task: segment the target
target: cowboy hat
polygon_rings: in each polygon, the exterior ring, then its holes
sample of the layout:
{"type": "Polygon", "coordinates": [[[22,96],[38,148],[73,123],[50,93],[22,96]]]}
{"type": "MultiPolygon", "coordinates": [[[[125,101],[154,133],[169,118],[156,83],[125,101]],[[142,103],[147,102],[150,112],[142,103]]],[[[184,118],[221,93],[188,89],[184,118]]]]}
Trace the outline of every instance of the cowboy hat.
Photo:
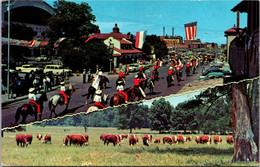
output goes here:
{"type": "Polygon", "coordinates": [[[135,78],[138,78],[138,75],[135,75],[135,78]]]}
{"type": "Polygon", "coordinates": [[[31,93],[36,89],[34,88],[30,88],[29,91],[31,93]]]}

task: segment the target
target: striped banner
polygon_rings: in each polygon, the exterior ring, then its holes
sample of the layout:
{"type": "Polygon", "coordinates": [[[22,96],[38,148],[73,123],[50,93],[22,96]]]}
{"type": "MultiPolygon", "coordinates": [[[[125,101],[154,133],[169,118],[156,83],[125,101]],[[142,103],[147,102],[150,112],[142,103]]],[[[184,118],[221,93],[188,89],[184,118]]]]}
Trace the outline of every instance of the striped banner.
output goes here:
{"type": "Polygon", "coordinates": [[[184,24],[185,28],[186,39],[189,40],[194,40],[195,37],[196,39],[197,27],[197,22],[194,22],[190,23],[184,24]]]}
{"type": "Polygon", "coordinates": [[[66,39],[65,37],[61,38],[60,38],[55,42],[54,47],[55,48],[57,48],[62,41],[66,39]]]}
{"type": "MultiPolygon", "coordinates": [[[[46,45],[48,44],[48,41],[44,41],[30,40],[30,41],[15,39],[10,39],[10,45],[22,46],[27,47],[33,48],[46,45]]],[[[2,37],[2,45],[7,45],[8,43],[8,38],[2,37]]]]}
{"type": "Polygon", "coordinates": [[[147,31],[138,31],[140,32],[136,32],[136,36],[135,47],[141,49],[143,46],[145,39],[147,31]]]}

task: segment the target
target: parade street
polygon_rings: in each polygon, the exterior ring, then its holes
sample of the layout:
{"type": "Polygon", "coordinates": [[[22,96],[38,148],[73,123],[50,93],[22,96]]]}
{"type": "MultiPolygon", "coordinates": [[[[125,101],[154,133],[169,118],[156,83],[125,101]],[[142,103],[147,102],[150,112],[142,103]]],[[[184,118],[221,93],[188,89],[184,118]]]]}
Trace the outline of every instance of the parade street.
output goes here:
{"type": "MultiPolygon", "coordinates": [[[[146,96],[145,100],[153,99],[157,97],[162,97],[175,94],[181,90],[186,84],[197,80],[201,74],[201,70],[203,66],[199,66],[195,73],[187,77],[185,71],[186,66],[183,68],[182,79],[179,85],[175,76],[174,86],[167,87],[167,83],[166,79],[168,70],[170,65],[169,65],[158,68],[159,74],[159,81],[155,82],[154,92],[150,92],[148,88],[145,89],[146,96]]],[[[87,93],[88,89],[91,83],[87,83],[83,84],[82,74],[78,75],[74,74],[70,79],[66,81],[73,85],[76,90],[72,95],[71,100],[69,106],[67,110],[65,110],[65,105],[62,106],[58,105],[56,109],[56,113],[57,113],[59,117],[66,115],[70,115],[83,112],[86,112],[89,107],[94,105],[90,97],[86,105],[87,93]]],[[[2,106],[2,128],[9,127],[13,126],[15,122],[15,115],[18,108],[23,104],[28,103],[28,99],[25,97],[24,99],[19,101],[2,106]]],[[[107,83],[107,87],[103,90],[102,94],[109,94],[109,98],[110,97],[117,93],[116,88],[116,81],[118,77],[118,74],[114,74],[102,73],[109,78],[109,83],[107,83]]],[[[125,79],[126,80],[126,84],[125,88],[132,87],[133,85],[134,76],[138,73],[137,72],[128,74],[125,79]]],[[[48,101],[44,102],[44,106],[42,116],[42,120],[50,118],[50,113],[48,105],[48,101]]],[[[47,98],[50,99],[54,95],[59,94],[59,85],[53,91],[47,92],[47,98]]],[[[26,123],[34,122],[36,117],[29,115],[26,119],[26,123]]],[[[110,98],[106,106],[106,107],[110,107],[110,98]]],[[[18,123],[20,123],[22,118],[19,119],[18,123]]],[[[149,70],[153,70],[152,66],[149,70]]],[[[41,94],[37,94],[38,97],[41,94]]],[[[54,117],[54,115],[51,116],[54,117]]]]}

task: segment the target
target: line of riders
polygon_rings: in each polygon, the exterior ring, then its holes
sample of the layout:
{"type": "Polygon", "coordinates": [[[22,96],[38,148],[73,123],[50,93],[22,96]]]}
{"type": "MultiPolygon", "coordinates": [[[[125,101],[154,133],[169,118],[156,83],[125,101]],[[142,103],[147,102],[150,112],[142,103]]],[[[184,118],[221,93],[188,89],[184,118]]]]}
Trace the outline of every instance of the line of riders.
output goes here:
{"type": "MultiPolygon", "coordinates": [[[[141,97],[145,98],[146,96],[144,90],[147,86],[152,92],[155,85],[155,81],[159,81],[159,74],[158,70],[159,66],[155,64],[153,71],[149,71],[146,75],[144,67],[140,67],[140,70],[136,76],[135,74],[134,86],[126,89],[123,88],[126,84],[125,77],[127,76],[121,71],[119,72],[118,77],[116,81],[116,88],[118,92],[111,99],[110,105],[115,106],[135,100],[135,97],[141,99],[141,97]]],[[[87,95],[88,95],[87,100],[92,94],[92,98],[94,102],[94,106],[96,106],[100,109],[105,108],[106,99],[105,101],[102,97],[102,91],[100,88],[100,83],[103,79],[101,69],[99,69],[93,77],[91,86],[89,88],[87,95]]],[[[171,62],[168,72],[167,80],[168,88],[174,80],[174,74],[175,72],[178,83],[181,81],[182,74],[183,62],[175,60],[171,62]]],[[[34,110],[38,112],[38,115],[41,115],[41,110],[42,106],[36,101],[39,101],[41,97],[37,100],[36,97],[36,93],[35,88],[30,88],[28,97],[29,99],[29,103],[34,110]]],[[[64,81],[59,84],[61,84],[59,94],[60,98],[58,99],[60,100],[59,104],[63,105],[64,104],[68,105],[71,94],[66,92],[68,90],[64,81]]],[[[194,74],[198,64],[195,59],[191,59],[186,65],[186,75],[189,77],[191,70],[194,74]]],[[[46,93],[44,93],[45,99],[47,101],[46,93]]],[[[39,102],[43,103],[42,101],[39,102]]],[[[75,92],[74,88],[73,89],[75,92]]]]}

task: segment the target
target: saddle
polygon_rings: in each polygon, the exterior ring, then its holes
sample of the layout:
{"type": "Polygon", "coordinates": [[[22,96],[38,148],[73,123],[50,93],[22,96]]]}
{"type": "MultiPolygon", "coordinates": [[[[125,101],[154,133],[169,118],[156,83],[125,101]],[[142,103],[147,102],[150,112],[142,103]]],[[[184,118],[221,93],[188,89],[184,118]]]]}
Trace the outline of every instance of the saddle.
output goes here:
{"type": "Polygon", "coordinates": [[[33,103],[29,103],[31,102],[27,103],[31,106],[34,112],[37,112],[37,106],[33,103]]]}

